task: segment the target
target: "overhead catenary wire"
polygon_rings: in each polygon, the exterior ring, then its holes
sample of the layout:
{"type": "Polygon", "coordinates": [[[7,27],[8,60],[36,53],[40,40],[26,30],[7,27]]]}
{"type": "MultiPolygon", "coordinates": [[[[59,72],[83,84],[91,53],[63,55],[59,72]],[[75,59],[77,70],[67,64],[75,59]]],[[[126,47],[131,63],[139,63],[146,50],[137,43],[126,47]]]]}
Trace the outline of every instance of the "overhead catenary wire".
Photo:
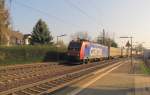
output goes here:
{"type": "MultiPolygon", "coordinates": [[[[103,17],[104,16],[103,13],[102,9],[101,9],[97,7],[96,6],[93,2],[93,0],[87,0],[90,4],[90,6],[94,9],[95,9],[96,12],[97,10],[98,17],[103,17]]],[[[100,24],[103,28],[104,25],[102,23],[102,19],[100,19],[101,24],[100,24]]]]}
{"type": "Polygon", "coordinates": [[[64,0],[69,6],[73,7],[81,13],[87,17],[94,23],[97,25],[98,25],[98,24],[95,18],[91,16],[86,12],[79,7],[75,4],[70,1],[72,0],[64,0]]]}
{"type": "MultiPolygon", "coordinates": [[[[102,14],[103,11],[97,7],[96,8],[96,4],[94,4],[92,0],[87,0],[90,4],[90,6],[94,9],[96,10],[94,11],[98,11],[97,12],[99,16],[99,17],[103,17],[103,12],[102,14]],[[100,15],[100,13],[101,13],[101,14],[100,15]]],[[[98,31],[100,30],[97,31],[103,33],[103,29],[108,29],[108,27],[105,27],[107,26],[102,23],[101,23],[97,25],[101,26],[97,29],[101,28],[100,29],[102,30],[98,31]]],[[[113,35],[113,39],[115,39],[115,32],[113,32],[112,37],[113,35]]],[[[98,22],[103,22],[102,19],[98,22]]],[[[108,34],[106,35],[109,35],[109,32],[107,32],[108,34]]]]}
{"type": "Polygon", "coordinates": [[[16,0],[14,0],[15,3],[23,7],[25,7],[37,12],[47,16],[49,19],[50,17],[58,21],[59,22],[69,25],[73,26],[74,27],[80,28],[82,27],[73,23],[66,22],[66,21],[56,16],[49,13],[45,12],[44,11],[37,8],[31,7],[33,6],[28,5],[16,0]]]}
{"type": "MultiPolygon", "coordinates": [[[[72,0],[64,0],[69,6],[74,8],[88,18],[88,20],[89,20],[97,26],[100,27],[102,27],[103,30],[104,25],[103,24],[99,24],[96,19],[96,18],[90,15],[79,7],[79,6],[72,2],[70,1],[72,0]]],[[[90,6],[91,6],[91,5],[90,4],[90,6]]],[[[97,9],[97,11],[98,11],[98,10],[97,9]]]]}

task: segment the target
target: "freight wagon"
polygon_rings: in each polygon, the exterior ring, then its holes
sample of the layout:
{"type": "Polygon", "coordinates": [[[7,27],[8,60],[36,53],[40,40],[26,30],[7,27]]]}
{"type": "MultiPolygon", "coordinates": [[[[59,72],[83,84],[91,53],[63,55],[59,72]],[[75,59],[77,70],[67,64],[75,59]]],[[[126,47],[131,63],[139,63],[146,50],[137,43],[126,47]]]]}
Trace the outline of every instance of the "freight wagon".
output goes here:
{"type": "Polygon", "coordinates": [[[116,58],[121,57],[122,52],[121,54],[121,48],[118,48],[110,47],[110,57],[112,58],[116,58]]]}
{"type": "Polygon", "coordinates": [[[110,47],[110,58],[114,58],[127,57],[128,53],[127,55],[127,49],[123,48],[120,48],[110,47]]]}
{"type": "Polygon", "coordinates": [[[121,48],[121,57],[127,57],[127,49],[123,48],[121,48]]]}

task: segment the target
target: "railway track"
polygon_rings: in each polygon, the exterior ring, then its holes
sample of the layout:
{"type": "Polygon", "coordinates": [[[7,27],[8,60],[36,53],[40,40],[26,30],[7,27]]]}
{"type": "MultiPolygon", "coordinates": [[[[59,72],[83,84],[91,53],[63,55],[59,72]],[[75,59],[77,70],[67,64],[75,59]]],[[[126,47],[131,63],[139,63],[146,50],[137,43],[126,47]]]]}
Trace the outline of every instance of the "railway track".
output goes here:
{"type": "Polygon", "coordinates": [[[59,65],[53,64],[54,65],[47,64],[36,66],[27,67],[23,68],[12,69],[7,71],[0,70],[0,91],[0,95],[43,95],[47,93],[52,92],[66,85],[67,85],[75,79],[80,78],[80,77],[90,73],[103,67],[119,61],[121,60],[112,60],[110,61],[105,61],[101,62],[102,64],[88,64],[72,66],[59,65]],[[103,64],[104,63],[110,63],[108,64],[103,64]],[[4,76],[6,77],[1,77],[4,76]]]}
{"type": "Polygon", "coordinates": [[[35,65],[27,65],[19,67],[6,68],[0,69],[0,91],[2,91],[17,87],[23,85],[39,81],[47,78],[48,77],[52,77],[56,76],[61,73],[58,72],[68,71],[66,70],[71,69],[75,67],[64,66],[66,65],[49,64],[37,64],[35,65]]]}

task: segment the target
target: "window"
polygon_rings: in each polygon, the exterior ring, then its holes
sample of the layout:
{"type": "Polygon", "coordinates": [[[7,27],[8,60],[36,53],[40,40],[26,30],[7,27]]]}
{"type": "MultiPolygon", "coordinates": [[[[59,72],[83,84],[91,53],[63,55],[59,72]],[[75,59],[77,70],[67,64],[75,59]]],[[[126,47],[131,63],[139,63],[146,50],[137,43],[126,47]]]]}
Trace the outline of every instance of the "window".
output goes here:
{"type": "Polygon", "coordinates": [[[80,51],[80,50],[82,43],[78,42],[70,42],[69,47],[68,45],[68,50],[80,51]]]}

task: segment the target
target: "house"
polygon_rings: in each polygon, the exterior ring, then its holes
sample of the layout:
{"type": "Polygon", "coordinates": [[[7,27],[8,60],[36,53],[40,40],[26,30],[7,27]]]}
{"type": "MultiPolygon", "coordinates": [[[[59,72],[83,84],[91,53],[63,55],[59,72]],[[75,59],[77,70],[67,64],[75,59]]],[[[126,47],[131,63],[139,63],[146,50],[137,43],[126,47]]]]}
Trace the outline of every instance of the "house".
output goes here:
{"type": "Polygon", "coordinates": [[[31,43],[31,34],[25,34],[23,39],[24,41],[24,45],[30,45],[31,43]]]}

